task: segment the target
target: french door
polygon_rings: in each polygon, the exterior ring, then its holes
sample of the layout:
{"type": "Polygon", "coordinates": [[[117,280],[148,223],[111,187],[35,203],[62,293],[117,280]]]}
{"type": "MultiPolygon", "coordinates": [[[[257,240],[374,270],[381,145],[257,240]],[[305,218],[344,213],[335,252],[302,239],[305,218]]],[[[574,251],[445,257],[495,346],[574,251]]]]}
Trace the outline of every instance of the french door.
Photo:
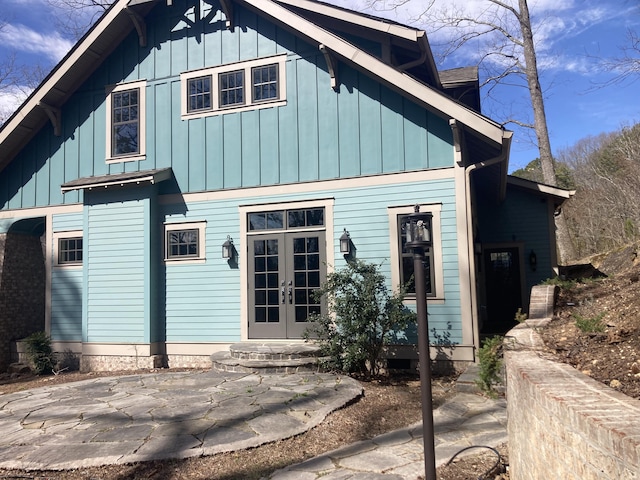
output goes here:
{"type": "Polygon", "coordinates": [[[248,258],[249,304],[249,338],[294,339],[301,338],[309,326],[308,317],[314,313],[324,313],[324,305],[313,297],[314,290],[318,289],[326,279],[326,240],[324,231],[306,231],[292,232],[285,232],[251,235],[247,237],[248,258]]]}

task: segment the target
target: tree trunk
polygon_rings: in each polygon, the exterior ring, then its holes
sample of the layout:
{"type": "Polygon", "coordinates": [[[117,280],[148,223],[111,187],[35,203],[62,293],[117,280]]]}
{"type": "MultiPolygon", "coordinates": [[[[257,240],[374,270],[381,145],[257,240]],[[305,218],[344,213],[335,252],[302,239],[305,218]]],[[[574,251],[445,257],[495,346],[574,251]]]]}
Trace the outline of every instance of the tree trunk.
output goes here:
{"type": "MultiPolygon", "coordinates": [[[[542,90],[540,85],[532,30],[527,0],[519,0],[519,15],[518,19],[521,27],[525,65],[525,69],[534,117],[534,126],[537,138],[540,159],[544,183],[554,186],[557,184],[548,130],[542,90]]],[[[559,256],[559,264],[575,258],[575,251],[564,216],[561,214],[555,217],[557,247],[559,256]]]]}

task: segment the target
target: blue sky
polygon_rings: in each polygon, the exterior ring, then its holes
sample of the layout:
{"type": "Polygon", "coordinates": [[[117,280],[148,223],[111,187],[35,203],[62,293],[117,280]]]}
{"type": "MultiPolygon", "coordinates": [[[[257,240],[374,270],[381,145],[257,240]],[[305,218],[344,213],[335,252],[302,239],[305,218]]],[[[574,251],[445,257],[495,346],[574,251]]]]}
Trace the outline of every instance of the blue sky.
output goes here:
{"type": "MultiPolygon", "coordinates": [[[[534,28],[542,86],[546,96],[547,118],[554,152],[570,147],[584,137],[614,130],[640,121],[640,80],[601,86],[613,78],[613,74],[605,70],[601,59],[621,56],[620,47],[629,43],[627,36],[628,28],[640,33],[640,6],[637,0],[528,0],[534,28]]],[[[17,64],[37,64],[50,69],[71,48],[74,40],[59,32],[55,18],[60,12],[52,9],[45,0],[2,0],[0,11],[0,54],[0,65],[13,55],[17,64]]],[[[380,16],[425,29],[437,58],[446,42],[446,30],[436,31],[427,27],[423,18],[419,18],[424,5],[434,2],[432,12],[460,1],[466,11],[477,17],[487,10],[488,0],[410,0],[395,9],[392,0],[378,0],[371,8],[371,0],[325,0],[331,3],[380,16]]],[[[483,112],[501,123],[511,114],[522,120],[531,119],[526,103],[527,91],[520,87],[501,87],[490,97],[483,97],[483,112]]],[[[531,133],[510,123],[507,127],[515,132],[510,163],[510,171],[522,167],[539,155],[531,140],[531,133]]],[[[475,65],[488,46],[476,44],[460,50],[439,66],[443,68],[475,65]]],[[[18,92],[0,91],[0,113],[13,109],[24,96],[25,88],[18,92]]],[[[505,0],[516,4],[517,0],[505,0]]]]}

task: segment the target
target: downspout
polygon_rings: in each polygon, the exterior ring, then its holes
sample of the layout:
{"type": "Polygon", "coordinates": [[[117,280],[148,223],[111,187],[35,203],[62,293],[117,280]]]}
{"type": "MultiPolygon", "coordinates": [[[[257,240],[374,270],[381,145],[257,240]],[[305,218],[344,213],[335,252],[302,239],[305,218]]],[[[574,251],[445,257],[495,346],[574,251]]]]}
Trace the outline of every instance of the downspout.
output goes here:
{"type": "MultiPolygon", "coordinates": [[[[473,232],[473,221],[471,200],[470,181],[471,173],[482,168],[488,167],[508,160],[513,132],[504,130],[502,147],[499,155],[488,160],[470,165],[465,168],[465,202],[467,233],[467,239],[473,232]]],[[[469,269],[471,310],[473,329],[473,341],[476,349],[480,348],[480,343],[478,323],[477,293],[476,282],[476,263],[473,240],[467,242],[468,255],[469,261],[469,269]]],[[[454,149],[462,155],[462,144],[461,140],[462,134],[460,127],[455,119],[451,119],[449,123],[452,130],[454,142],[454,149]]]]}

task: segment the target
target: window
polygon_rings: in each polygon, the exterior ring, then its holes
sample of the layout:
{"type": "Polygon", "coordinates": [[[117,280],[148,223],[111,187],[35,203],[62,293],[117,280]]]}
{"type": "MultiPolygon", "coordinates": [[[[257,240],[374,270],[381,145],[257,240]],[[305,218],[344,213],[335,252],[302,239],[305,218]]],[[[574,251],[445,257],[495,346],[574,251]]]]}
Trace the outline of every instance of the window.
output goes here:
{"type": "Polygon", "coordinates": [[[83,239],[81,230],[76,232],[70,232],[54,233],[54,264],[57,266],[82,266],[83,260],[83,239]]]}
{"type": "Polygon", "coordinates": [[[109,130],[107,137],[107,151],[106,155],[108,163],[116,162],[140,160],[144,159],[145,147],[144,143],[145,137],[144,107],[146,82],[142,81],[109,87],[107,99],[107,110],[109,130]]]}
{"type": "Polygon", "coordinates": [[[165,224],[165,261],[178,261],[182,262],[187,261],[196,261],[197,264],[205,260],[205,253],[204,232],[205,222],[195,222],[193,223],[185,223],[165,224]]]}
{"type": "MultiPolygon", "coordinates": [[[[406,240],[403,226],[408,215],[414,212],[414,206],[388,208],[390,233],[391,258],[395,259],[391,263],[392,284],[396,287],[400,285],[408,285],[407,300],[411,301],[415,299],[415,284],[413,279],[414,267],[413,252],[405,247],[406,240]]],[[[424,264],[427,295],[430,299],[444,300],[443,285],[443,265],[442,258],[440,213],[442,208],[442,204],[421,205],[420,212],[431,212],[433,216],[432,223],[432,233],[433,245],[429,252],[425,252],[425,259],[424,264]]]]}
{"type": "Polygon", "coordinates": [[[220,87],[219,104],[220,108],[225,107],[244,104],[244,70],[238,70],[232,72],[219,74],[219,83],[220,87]]]}
{"type": "Polygon", "coordinates": [[[265,66],[252,68],[253,102],[265,101],[278,98],[278,72],[277,65],[273,64],[265,66]]]}
{"type": "Polygon", "coordinates": [[[189,101],[188,111],[193,112],[211,109],[211,76],[204,76],[202,77],[198,77],[188,80],[188,103],[189,101]]]}
{"type": "Polygon", "coordinates": [[[182,119],[193,118],[209,115],[216,115],[227,112],[279,106],[286,104],[285,66],[286,55],[271,57],[181,73],[181,85],[183,97],[182,119]]]}
{"type": "Polygon", "coordinates": [[[248,225],[250,231],[265,230],[276,230],[324,226],[324,208],[312,208],[308,209],[296,209],[264,212],[248,213],[248,225]]]}
{"type": "MultiPolygon", "coordinates": [[[[404,226],[407,220],[407,215],[397,215],[398,224],[397,228],[399,233],[398,238],[398,243],[400,279],[400,283],[407,286],[409,295],[415,296],[414,263],[413,253],[411,249],[406,248],[406,238],[404,226]]],[[[428,296],[434,296],[433,285],[433,248],[425,252],[425,259],[423,265],[425,271],[426,291],[428,296]]]]}

